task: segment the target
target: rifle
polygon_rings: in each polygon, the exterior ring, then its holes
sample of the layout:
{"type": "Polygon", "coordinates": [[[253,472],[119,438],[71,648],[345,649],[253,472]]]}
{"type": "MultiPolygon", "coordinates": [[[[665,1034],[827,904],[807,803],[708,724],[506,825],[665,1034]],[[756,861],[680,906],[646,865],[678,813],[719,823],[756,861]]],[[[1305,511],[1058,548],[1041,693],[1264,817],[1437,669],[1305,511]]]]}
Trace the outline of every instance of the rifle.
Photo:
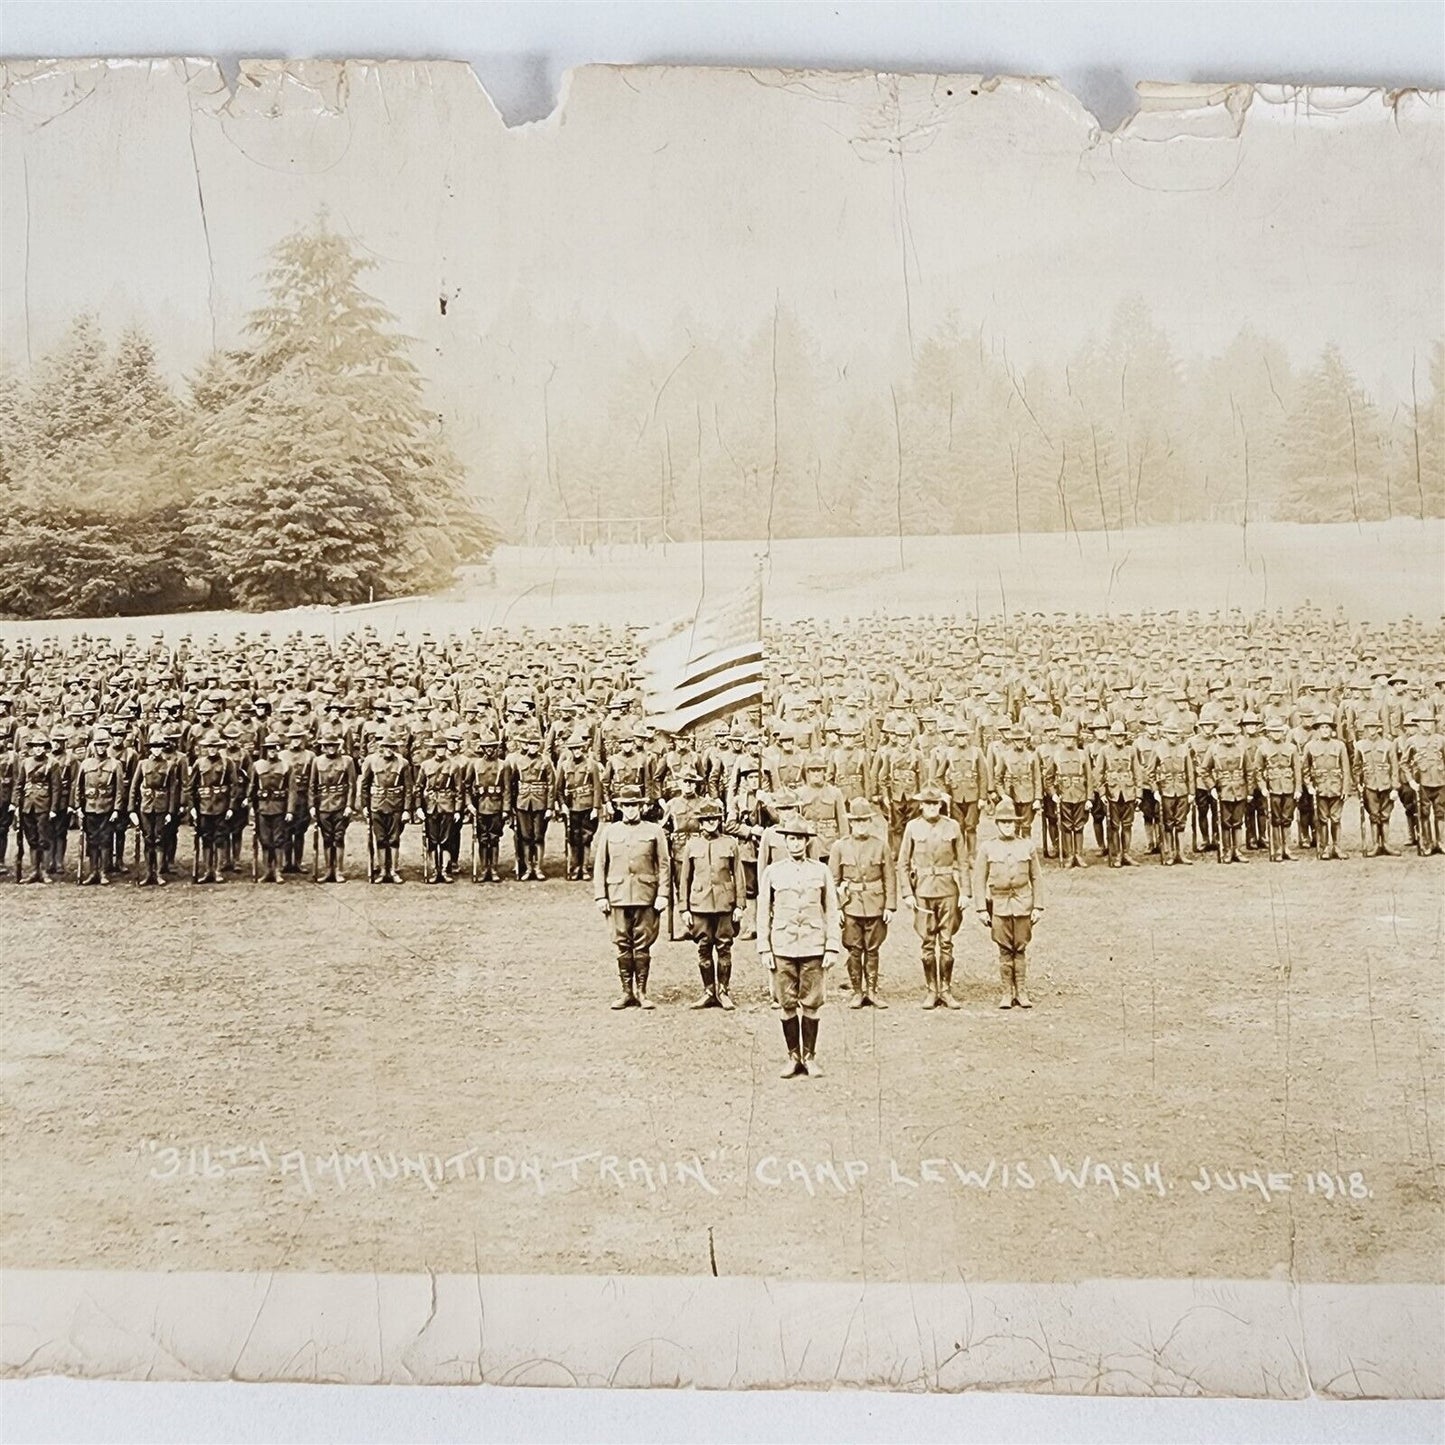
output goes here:
{"type": "Polygon", "coordinates": [[[1362,786],[1359,791],[1359,805],[1358,810],[1359,820],[1360,843],[1362,855],[1369,851],[1366,839],[1366,811],[1364,790],[1362,786]]]}
{"type": "Polygon", "coordinates": [[[372,827],[372,811],[369,805],[365,811],[368,848],[369,870],[369,882],[376,883],[376,850],[374,834],[372,827]]]}
{"type": "Polygon", "coordinates": [[[318,822],[313,822],[312,836],[313,882],[320,882],[319,865],[319,849],[320,835],[318,822]]]}
{"type": "Polygon", "coordinates": [[[1190,803],[1191,838],[1193,854],[1197,856],[1199,852],[1198,808],[1197,793],[1195,798],[1191,798],[1190,803]]]}
{"type": "MultiPolygon", "coordinates": [[[[77,842],[76,882],[78,886],[83,882],[85,864],[88,851],[88,839],[84,828],[83,815],[77,814],[82,819],[77,842]]],[[[68,819],[67,821],[67,834],[68,832],[68,819]]]]}
{"type": "Polygon", "coordinates": [[[257,828],[257,815],[253,809],[252,824],[252,857],[251,880],[254,884],[258,882],[259,872],[259,844],[257,828]]]}
{"type": "Polygon", "coordinates": [[[477,816],[473,812],[472,821],[471,874],[473,883],[479,882],[479,856],[480,850],[479,845],[477,816]]]}
{"type": "Polygon", "coordinates": [[[17,806],[15,812],[16,834],[16,847],[15,880],[17,884],[22,882],[25,837],[23,827],[23,816],[17,806]]]}
{"type": "MultiPolygon", "coordinates": [[[[199,827],[199,813],[193,818],[193,857],[192,880],[193,884],[199,883],[200,874],[200,850],[199,827]]],[[[254,880],[254,860],[253,862],[253,882],[254,880]]]]}

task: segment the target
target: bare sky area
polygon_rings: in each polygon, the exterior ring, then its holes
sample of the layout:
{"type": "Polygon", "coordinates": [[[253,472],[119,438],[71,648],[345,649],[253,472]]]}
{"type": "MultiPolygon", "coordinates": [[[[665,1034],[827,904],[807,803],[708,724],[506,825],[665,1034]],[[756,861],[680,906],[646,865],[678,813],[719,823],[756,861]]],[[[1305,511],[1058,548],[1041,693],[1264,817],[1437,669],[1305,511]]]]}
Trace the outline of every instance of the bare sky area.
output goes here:
{"type": "Polygon", "coordinates": [[[1101,330],[1122,298],[1142,297],[1183,355],[1221,350],[1245,323],[1280,340],[1303,363],[1334,339],[1368,385],[1408,393],[1410,367],[1445,327],[1445,130],[1439,98],[1371,92],[1256,93],[1251,104],[1143,112],[1119,136],[1101,135],[1074,99],[1046,83],[801,72],[582,69],[571,76],[562,108],[547,122],[508,130],[465,65],[348,65],[340,83],[308,83],[307,63],[242,84],[234,99],[210,64],[160,61],[44,76],[12,75],[5,93],[3,136],[3,345],[19,365],[49,348],[78,309],[97,308],[108,327],[148,322],[169,370],[187,372],[212,344],[235,344],[271,244],[323,205],[379,262],[368,282],[431,353],[417,359],[465,391],[468,371],[510,350],[526,368],[529,321],[583,317],[655,348],[688,319],[744,341],[782,300],[844,371],[889,366],[880,338],[923,334],[952,312],[1019,364],[1055,358],[1101,330]]]}

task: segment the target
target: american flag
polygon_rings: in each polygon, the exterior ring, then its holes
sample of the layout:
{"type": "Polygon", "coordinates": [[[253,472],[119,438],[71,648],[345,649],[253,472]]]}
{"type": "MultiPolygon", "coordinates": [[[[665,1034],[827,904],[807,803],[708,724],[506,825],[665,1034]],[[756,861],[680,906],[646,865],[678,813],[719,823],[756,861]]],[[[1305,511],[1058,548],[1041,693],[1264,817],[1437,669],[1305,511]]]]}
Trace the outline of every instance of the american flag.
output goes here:
{"type": "Polygon", "coordinates": [[[643,655],[641,666],[645,722],[660,731],[674,736],[763,702],[762,572],[760,565],[749,584],[713,603],[704,595],[695,613],[661,629],[643,655]]]}

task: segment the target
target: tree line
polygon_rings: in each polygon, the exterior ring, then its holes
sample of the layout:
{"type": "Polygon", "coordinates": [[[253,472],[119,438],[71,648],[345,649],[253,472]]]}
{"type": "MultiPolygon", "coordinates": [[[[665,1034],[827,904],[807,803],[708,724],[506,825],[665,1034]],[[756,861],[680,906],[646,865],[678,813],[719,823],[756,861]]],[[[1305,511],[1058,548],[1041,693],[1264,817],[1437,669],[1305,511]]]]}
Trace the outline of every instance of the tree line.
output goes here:
{"type": "Polygon", "coordinates": [[[451,580],[458,564],[486,557],[497,539],[496,528],[478,509],[393,318],[360,284],[369,263],[322,218],[277,245],[266,278],[266,300],[247,320],[244,346],[211,354],[179,392],[163,377],[150,336],[132,327],[110,344],[93,314],[77,316],[60,345],[23,377],[8,365],[0,376],[0,614],[31,616],[131,614],[204,606],[254,609],[352,603],[436,588],[451,580]]]}
{"type": "Polygon", "coordinates": [[[742,342],[708,334],[685,317],[666,343],[648,349],[603,324],[570,317],[553,324],[504,315],[496,327],[505,338],[530,333],[534,371],[507,379],[510,357],[481,355],[483,423],[468,446],[486,503],[513,536],[531,539],[599,518],[646,517],[675,539],[1121,529],[1195,522],[1362,522],[1445,514],[1445,342],[1415,359],[1407,395],[1386,399],[1371,395],[1334,344],[1300,367],[1279,343],[1247,327],[1217,356],[1181,357],[1142,301],[1121,304],[1098,336],[1058,361],[1023,365],[961,316],[916,339],[869,337],[857,347],[874,372],[859,377],[858,355],[824,347],[784,303],[742,342]]]}

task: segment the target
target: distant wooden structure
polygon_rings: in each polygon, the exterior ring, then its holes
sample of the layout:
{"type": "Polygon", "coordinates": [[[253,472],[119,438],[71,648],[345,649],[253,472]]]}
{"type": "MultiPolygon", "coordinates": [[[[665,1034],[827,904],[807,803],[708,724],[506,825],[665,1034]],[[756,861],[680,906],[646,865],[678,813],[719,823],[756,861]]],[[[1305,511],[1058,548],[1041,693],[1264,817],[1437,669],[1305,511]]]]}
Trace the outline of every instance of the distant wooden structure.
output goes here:
{"type": "Polygon", "coordinates": [[[568,518],[555,518],[548,521],[535,542],[555,548],[592,548],[625,545],[638,546],[673,543],[676,539],[669,534],[664,520],[658,516],[638,517],[621,517],[580,516],[568,518]]]}

